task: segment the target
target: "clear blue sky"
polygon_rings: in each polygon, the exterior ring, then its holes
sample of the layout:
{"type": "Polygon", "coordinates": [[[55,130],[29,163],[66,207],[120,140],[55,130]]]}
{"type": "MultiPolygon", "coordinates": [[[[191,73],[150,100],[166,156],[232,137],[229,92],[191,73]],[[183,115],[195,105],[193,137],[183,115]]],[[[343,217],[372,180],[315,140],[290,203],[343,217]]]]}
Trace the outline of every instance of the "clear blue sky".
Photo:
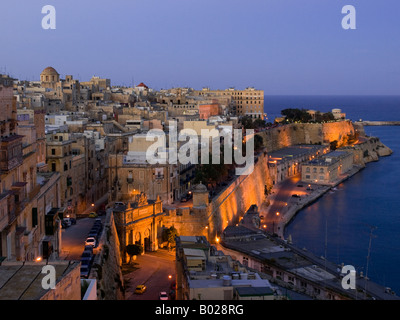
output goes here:
{"type": "Polygon", "coordinates": [[[40,72],[47,66],[52,66],[63,76],[70,74],[82,81],[87,81],[94,75],[110,78],[113,84],[132,85],[132,78],[136,84],[143,82],[154,89],[188,86],[199,89],[205,86],[222,89],[233,86],[239,89],[250,86],[265,90],[265,94],[377,94],[400,95],[400,1],[396,0],[217,0],[116,0],[112,1],[96,0],[14,0],[1,3],[0,70],[20,79],[38,80],[40,72]],[[357,30],[345,30],[341,28],[342,7],[348,4],[354,5],[357,11],[357,30]],[[54,5],[57,13],[57,30],[45,30],[41,29],[42,7],[47,4],[54,5]]]}

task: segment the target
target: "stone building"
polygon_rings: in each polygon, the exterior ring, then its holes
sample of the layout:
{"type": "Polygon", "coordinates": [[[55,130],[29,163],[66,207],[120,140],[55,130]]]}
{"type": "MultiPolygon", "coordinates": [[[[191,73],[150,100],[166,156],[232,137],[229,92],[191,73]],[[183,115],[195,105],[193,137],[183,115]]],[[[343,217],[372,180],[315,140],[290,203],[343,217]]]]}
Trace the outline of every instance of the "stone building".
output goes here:
{"type": "Polygon", "coordinates": [[[337,151],[330,152],[319,158],[312,159],[312,160],[304,164],[302,168],[302,181],[306,182],[311,183],[326,185],[333,183],[339,179],[341,175],[349,171],[353,166],[353,153],[346,151],[337,151]]]}
{"type": "Polygon", "coordinates": [[[8,262],[0,265],[0,272],[2,275],[0,282],[0,300],[77,300],[81,300],[80,262],[60,261],[53,262],[49,265],[53,266],[56,274],[56,281],[54,289],[43,289],[42,282],[47,273],[42,273],[42,268],[46,266],[45,262],[24,263],[23,262],[15,263],[8,262]]]}
{"type": "MultiPolygon", "coordinates": [[[[54,208],[59,206],[59,174],[51,174],[45,177],[42,173],[37,173],[38,161],[41,157],[37,158],[38,148],[38,133],[43,132],[44,128],[35,127],[44,125],[43,121],[38,121],[33,124],[22,124],[21,128],[17,128],[17,120],[16,99],[13,95],[12,79],[0,75],[0,109],[2,110],[0,150],[0,178],[1,182],[0,189],[0,260],[18,260],[31,261],[43,253],[43,246],[47,246],[45,228],[47,214],[54,208]]],[[[57,229],[55,225],[53,236],[57,236],[57,229]]]]}
{"type": "Polygon", "coordinates": [[[276,184],[286,179],[294,176],[301,173],[301,169],[302,163],[309,161],[315,158],[328,152],[330,148],[325,145],[296,145],[272,151],[268,153],[268,165],[273,184],[276,184]]]}
{"type": "Polygon", "coordinates": [[[210,244],[204,236],[181,236],[177,238],[176,257],[176,274],[177,292],[176,296],[178,300],[241,300],[245,299],[260,300],[274,300],[282,298],[277,294],[277,290],[267,279],[262,279],[258,273],[250,271],[244,266],[210,244]]]}
{"type": "Polygon", "coordinates": [[[158,250],[159,239],[161,239],[163,227],[163,217],[165,214],[162,207],[162,202],[158,196],[156,200],[148,200],[146,195],[143,193],[131,197],[130,201],[127,201],[126,205],[113,207],[113,211],[116,228],[119,236],[120,248],[123,257],[127,258],[126,253],[126,245],[133,244],[141,245],[145,252],[158,250]]]}
{"type": "Polygon", "coordinates": [[[264,118],[264,90],[257,90],[253,87],[249,87],[244,90],[238,90],[231,88],[224,90],[211,90],[208,88],[204,88],[199,91],[194,91],[194,95],[207,96],[230,96],[233,101],[233,109],[238,116],[249,116],[252,118],[264,118]]]}
{"type": "Polygon", "coordinates": [[[40,79],[41,85],[44,88],[55,90],[57,89],[58,84],[60,81],[60,74],[52,67],[48,67],[44,69],[40,75],[40,79]]]}
{"type": "Polygon", "coordinates": [[[152,164],[147,161],[146,152],[150,146],[155,142],[153,141],[146,141],[147,134],[137,134],[131,136],[129,140],[128,151],[123,153],[114,154],[110,154],[109,159],[109,177],[111,185],[111,192],[112,200],[117,201],[123,201],[128,199],[135,194],[145,193],[149,198],[154,200],[159,196],[164,203],[171,203],[180,198],[179,189],[180,183],[177,164],[162,163],[152,164]]]}
{"type": "Polygon", "coordinates": [[[85,167],[86,163],[84,155],[76,155],[72,153],[74,140],[70,139],[70,133],[57,133],[47,134],[46,138],[47,156],[47,164],[50,172],[60,172],[60,180],[61,188],[60,192],[61,200],[61,206],[67,208],[69,214],[74,218],[77,213],[77,208],[83,200],[81,195],[84,195],[86,190],[81,187],[85,185],[85,167]]]}

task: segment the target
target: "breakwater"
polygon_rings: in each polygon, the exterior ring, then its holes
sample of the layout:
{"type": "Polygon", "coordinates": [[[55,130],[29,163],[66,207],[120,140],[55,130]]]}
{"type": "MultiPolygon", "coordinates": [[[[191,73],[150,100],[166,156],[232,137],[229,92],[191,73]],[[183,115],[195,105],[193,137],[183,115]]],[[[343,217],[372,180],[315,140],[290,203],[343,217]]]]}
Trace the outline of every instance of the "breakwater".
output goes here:
{"type": "Polygon", "coordinates": [[[400,121],[360,121],[355,123],[360,124],[361,124],[364,126],[400,126],[400,121]]]}

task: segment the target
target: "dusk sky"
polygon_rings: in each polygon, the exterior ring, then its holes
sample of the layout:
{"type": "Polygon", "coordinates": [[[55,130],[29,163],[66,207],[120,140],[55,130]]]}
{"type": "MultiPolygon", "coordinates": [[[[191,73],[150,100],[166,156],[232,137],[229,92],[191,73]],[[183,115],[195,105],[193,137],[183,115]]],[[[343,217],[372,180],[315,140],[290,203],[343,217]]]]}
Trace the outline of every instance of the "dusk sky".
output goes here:
{"type": "Polygon", "coordinates": [[[56,1],[16,0],[1,3],[0,74],[5,72],[18,79],[39,80],[40,73],[46,66],[53,66],[63,77],[70,74],[80,81],[88,81],[94,75],[111,79],[113,85],[130,85],[142,82],[155,89],[185,86],[200,89],[205,86],[216,89],[255,87],[264,90],[266,95],[322,95],[326,94],[383,95],[400,95],[400,2],[396,0],[371,1],[337,0],[144,0],[83,0],[56,1]],[[341,23],[343,16],[341,8],[346,5],[352,5],[356,8],[357,30],[343,30],[341,23]],[[43,5],[53,5],[56,9],[56,30],[45,30],[40,26],[43,16],[41,12],[43,5]]]}

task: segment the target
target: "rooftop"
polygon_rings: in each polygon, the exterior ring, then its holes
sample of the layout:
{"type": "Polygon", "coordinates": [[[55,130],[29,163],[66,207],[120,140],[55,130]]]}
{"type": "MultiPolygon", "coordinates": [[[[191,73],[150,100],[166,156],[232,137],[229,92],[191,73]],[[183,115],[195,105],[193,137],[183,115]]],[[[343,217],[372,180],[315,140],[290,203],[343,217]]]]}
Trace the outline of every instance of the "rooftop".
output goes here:
{"type": "MultiPolygon", "coordinates": [[[[45,263],[11,262],[3,262],[0,266],[0,300],[38,300],[45,295],[48,290],[42,288],[42,280],[43,278],[42,269],[45,263]]],[[[67,274],[75,268],[80,266],[80,262],[58,261],[50,263],[55,267],[57,278],[56,282],[58,282],[67,274]]]]}

